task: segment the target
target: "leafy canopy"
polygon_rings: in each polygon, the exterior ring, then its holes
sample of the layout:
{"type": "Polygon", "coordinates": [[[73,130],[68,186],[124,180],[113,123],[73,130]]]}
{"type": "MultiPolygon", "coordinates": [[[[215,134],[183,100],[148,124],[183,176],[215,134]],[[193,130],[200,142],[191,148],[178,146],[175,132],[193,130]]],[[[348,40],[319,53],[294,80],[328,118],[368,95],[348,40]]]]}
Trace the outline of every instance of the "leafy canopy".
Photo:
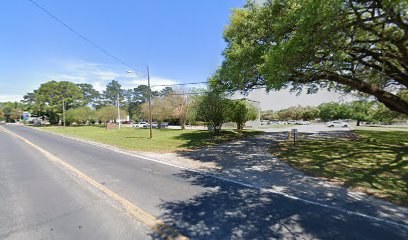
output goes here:
{"type": "Polygon", "coordinates": [[[241,99],[239,100],[235,100],[230,102],[229,107],[228,116],[228,120],[229,120],[237,124],[237,130],[241,131],[245,125],[246,122],[252,120],[256,120],[259,114],[259,113],[258,109],[257,109],[246,101],[246,100],[241,99]]]}
{"type": "Polygon", "coordinates": [[[247,90],[260,86],[265,87],[269,90],[279,90],[285,88],[300,92],[305,86],[309,93],[315,93],[321,88],[335,89],[348,92],[354,90],[373,96],[392,110],[408,114],[408,99],[394,93],[408,89],[408,2],[404,0],[288,0],[271,0],[262,5],[258,5],[250,1],[243,9],[238,9],[233,12],[230,23],[225,30],[224,37],[228,45],[223,53],[225,60],[217,73],[213,85],[222,87],[229,90],[247,90]]]}
{"type": "Polygon", "coordinates": [[[34,98],[34,104],[32,108],[35,112],[41,115],[47,116],[51,124],[55,124],[58,123],[60,118],[63,111],[63,103],[66,110],[75,107],[79,106],[83,104],[83,95],[82,91],[78,86],[71,82],[65,81],[58,82],[56,81],[51,81],[41,85],[39,89],[35,91],[34,98]]]}

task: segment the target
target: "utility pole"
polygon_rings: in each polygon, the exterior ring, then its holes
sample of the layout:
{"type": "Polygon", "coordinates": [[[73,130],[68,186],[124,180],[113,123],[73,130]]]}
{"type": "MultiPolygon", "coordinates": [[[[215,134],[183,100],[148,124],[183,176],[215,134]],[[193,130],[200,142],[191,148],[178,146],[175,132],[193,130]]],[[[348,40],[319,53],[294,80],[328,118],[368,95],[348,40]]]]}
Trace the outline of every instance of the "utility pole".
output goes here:
{"type": "Polygon", "coordinates": [[[152,139],[152,119],[151,102],[151,96],[150,79],[149,66],[147,66],[148,80],[149,96],[149,101],[148,99],[149,107],[149,114],[150,120],[149,118],[150,132],[150,139],[152,139]]]}
{"type": "Polygon", "coordinates": [[[118,93],[117,103],[118,113],[118,127],[120,130],[121,126],[121,124],[120,117],[121,119],[120,112],[120,93],[118,93]]]}
{"type": "Polygon", "coordinates": [[[62,105],[63,109],[63,126],[65,127],[66,126],[65,119],[65,102],[63,98],[62,103],[63,107],[62,105]]]}

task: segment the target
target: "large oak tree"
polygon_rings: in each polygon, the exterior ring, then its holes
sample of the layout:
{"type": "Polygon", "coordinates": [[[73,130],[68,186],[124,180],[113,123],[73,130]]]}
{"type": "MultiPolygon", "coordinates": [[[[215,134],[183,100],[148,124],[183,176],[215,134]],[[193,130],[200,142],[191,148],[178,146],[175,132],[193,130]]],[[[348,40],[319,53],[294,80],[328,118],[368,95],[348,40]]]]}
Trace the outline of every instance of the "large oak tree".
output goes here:
{"type": "Polygon", "coordinates": [[[49,82],[42,84],[39,89],[34,91],[34,104],[32,110],[39,115],[43,115],[48,117],[49,122],[52,124],[57,124],[63,111],[63,103],[66,110],[79,106],[83,105],[83,94],[81,90],[78,86],[71,82],[63,81],[58,82],[56,81],[49,81],[49,82]]]}
{"type": "Polygon", "coordinates": [[[398,112],[408,114],[408,98],[403,96],[408,87],[408,0],[272,0],[261,5],[250,2],[242,9],[234,10],[230,23],[225,29],[224,37],[228,45],[223,53],[225,60],[216,75],[214,85],[220,85],[229,90],[247,90],[261,86],[271,90],[290,88],[297,91],[305,87],[309,93],[317,92],[320,87],[345,91],[358,91],[373,96],[389,108],[398,112]]]}

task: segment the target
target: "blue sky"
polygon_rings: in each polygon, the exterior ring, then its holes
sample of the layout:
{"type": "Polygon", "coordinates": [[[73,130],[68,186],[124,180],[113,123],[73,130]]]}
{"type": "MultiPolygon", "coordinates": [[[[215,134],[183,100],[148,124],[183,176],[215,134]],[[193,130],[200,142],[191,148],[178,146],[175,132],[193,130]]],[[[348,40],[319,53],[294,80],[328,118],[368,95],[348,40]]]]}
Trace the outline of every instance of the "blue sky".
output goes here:
{"type": "MultiPolygon", "coordinates": [[[[222,61],[221,53],[225,45],[222,35],[223,29],[228,22],[232,8],[241,7],[245,4],[245,0],[231,0],[227,1],[213,0],[192,1],[188,0],[157,0],[151,1],[111,0],[61,0],[57,1],[47,0],[34,0],[82,34],[144,74],[147,65],[151,66],[152,84],[162,84],[178,82],[204,82],[216,69],[222,61]]],[[[107,56],[62,26],[27,0],[2,1],[2,13],[0,17],[0,29],[1,33],[0,44],[0,100],[15,98],[35,89],[42,83],[53,79],[93,83],[100,91],[110,79],[117,79],[126,87],[132,87],[144,82],[136,74],[126,74],[127,68],[107,56]]]]}
{"type": "MultiPolygon", "coordinates": [[[[146,65],[150,66],[153,85],[206,81],[222,62],[222,51],[226,45],[222,37],[224,27],[228,24],[232,8],[242,8],[246,0],[152,0],[148,1],[132,0],[34,0],[83,35],[133,67],[142,74],[146,74],[146,65]]],[[[74,34],[36,7],[28,0],[3,0],[0,18],[0,54],[0,102],[20,100],[24,94],[38,88],[40,84],[52,80],[92,83],[98,91],[103,90],[107,82],[116,79],[126,88],[132,88],[142,84],[146,84],[146,80],[135,74],[126,73],[129,68],[120,64],[74,34]]],[[[252,100],[260,101],[262,109],[279,109],[295,105],[317,105],[323,102],[343,100],[339,94],[323,91],[319,94],[294,96],[286,91],[266,93],[261,90],[256,90],[248,95],[252,100]]]]}

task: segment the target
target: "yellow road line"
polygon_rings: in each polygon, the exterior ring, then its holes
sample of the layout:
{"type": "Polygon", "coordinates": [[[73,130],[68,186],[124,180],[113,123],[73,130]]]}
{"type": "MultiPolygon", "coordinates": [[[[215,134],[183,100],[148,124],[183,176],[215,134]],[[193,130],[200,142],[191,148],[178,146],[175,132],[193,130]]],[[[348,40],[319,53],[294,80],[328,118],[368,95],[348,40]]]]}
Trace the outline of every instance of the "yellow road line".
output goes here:
{"type": "Polygon", "coordinates": [[[95,180],[82,172],[71,165],[65,162],[56,156],[17,134],[6,129],[0,126],[0,130],[12,136],[21,140],[43,154],[47,158],[51,161],[59,165],[70,172],[75,176],[88,183],[100,191],[104,193],[121,205],[129,214],[145,224],[153,230],[159,233],[163,237],[167,239],[172,239],[187,240],[188,238],[184,236],[179,233],[174,229],[168,226],[162,221],[156,218],[142,209],[136,206],[126,199],[95,180]]]}

